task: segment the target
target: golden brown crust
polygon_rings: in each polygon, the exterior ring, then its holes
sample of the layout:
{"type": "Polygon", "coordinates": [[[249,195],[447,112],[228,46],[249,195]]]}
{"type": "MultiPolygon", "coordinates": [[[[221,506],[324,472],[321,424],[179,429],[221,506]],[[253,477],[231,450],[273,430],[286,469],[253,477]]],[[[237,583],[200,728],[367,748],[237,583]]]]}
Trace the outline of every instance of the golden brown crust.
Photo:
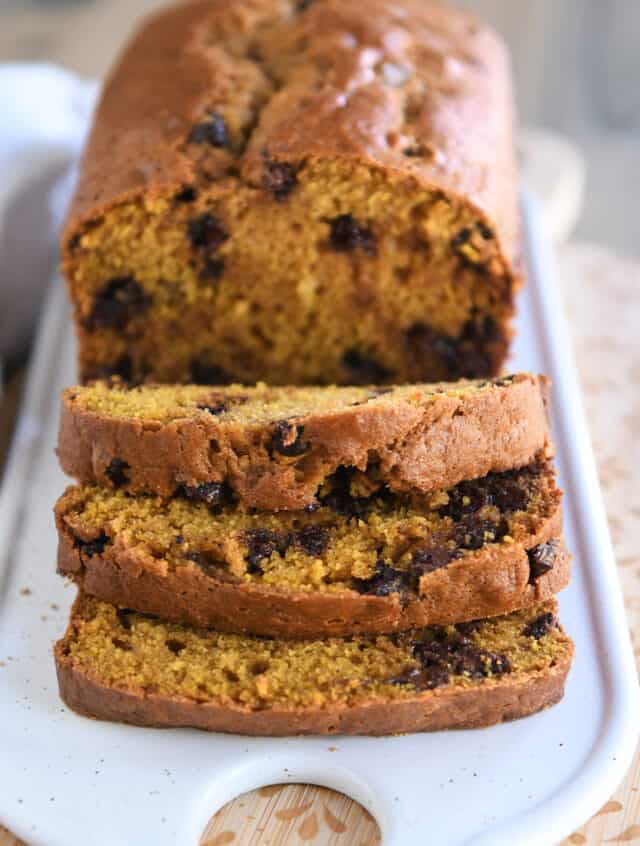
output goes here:
{"type": "Polygon", "coordinates": [[[296,425],[302,425],[309,449],[296,460],[281,460],[269,450],[273,424],[246,426],[201,413],[167,423],[155,421],[110,417],[83,409],[72,387],[63,393],[57,456],[64,471],[85,484],[111,485],[107,471],[113,458],[127,463],[127,490],[170,496],[183,484],[194,486],[209,482],[226,482],[246,505],[266,510],[299,509],[312,502],[323,480],[341,466],[354,466],[364,471],[374,455],[379,477],[396,491],[430,490],[529,464],[538,453],[552,454],[547,413],[548,380],[541,376],[518,374],[487,389],[457,394],[441,394],[418,405],[399,398],[391,402],[355,405],[332,413],[316,413],[296,418],[296,425]]]}
{"type": "MultiPolygon", "coordinates": [[[[418,182],[469,201],[495,224],[506,254],[514,264],[519,262],[519,234],[513,136],[513,107],[508,54],[498,35],[468,13],[419,0],[404,0],[401,7],[383,0],[370,0],[364,16],[361,4],[335,0],[316,1],[303,15],[295,15],[295,3],[284,0],[217,0],[174,5],[149,18],[127,46],[105,86],[84,160],[64,242],[81,226],[118,202],[138,196],[155,194],[193,182],[197,166],[184,150],[184,138],[209,102],[227,102],[233,76],[227,62],[251,40],[252,31],[274,25],[273,52],[313,36],[319,53],[345,47],[342,40],[352,38],[351,53],[345,52],[328,101],[319,96],[316,110],[303,109],[299,77],[279,84],[277,92],[261,110],[260,121],[250,137],[241,167],[250,183],[267,147],[273,157],[295,162],[311,157],[346,157],[361,160],[385,170],[403,172],[418,182]],[[422,95],[416,133],[433,150],[432,156],[410,157],[387,143],[386,132],[396,128],[398,95],[379,84],[364,85],[357,70],[366,46],[386,55],[399,52],[409,36],[402,20],[409,20],[418,49],[419,69],[427,84],[422,95]],[[215,49],[206,50],[207,33],[228,33],[226,64],[215,49]],[[348,109],[335,107],[353,83],[360,83],[358,95],[350,97],[348,109]],[[456,82],[441,86],[444,68],[456,82]]],[[[277,54],[264,63],[277,66],[277,54]]]]}
{"type": "Polygon", "coordinates": [[[305,734],[353,734],[382,735],[461,728],[477,728],[524,717],[557,703],[563,696],[566,677],[570,668],[572,651],[554,666],[514,678],[506,674],[496,684],[467,688],[437,689],[419,694],[412,698],[393,701],[376,701],[354,706],[340,705],[312,708],[288,708],[277,707],[256,711],[233,704],[223,705],[213,702],[197,703],[188,699],[109,687],[77,669],[64,653],[64,641],[60,641],[54,649],[60,694],[64,702],[75,711],[85,716],[151,727],[192,727],[212,731],[262,736],[281,736],[305,734]]]}
{"type": "MultiPolygon", "coordinates": [[[[562,540],[558,540],[553,569],[533,580],[527,550],[522,544],[489,545],[422,577],[419,595],[413,592],[408,599],[397,593],[386,596],[360,595],[356,591],[328,592],[287,590],[251,583],[229,583],[208,575],[192,561],[171,569],[158,565],[153,559],[130,553],[125,546],[110,545],[101,553],[84,556],[58,513],[58,571],[78,582],[86,593],[110,603],[170,620],[227,632],[270,636],[311,637],[345,636],[361,633],[378,634],[435,624],[444,624],[500,615],[547,600],[569,584],[570,556],[562,540]]],[[[561,531],[561,511],[559,503],[554,513],[532,532],[527,541],[528,549],[557,538],[561,531]]]]}

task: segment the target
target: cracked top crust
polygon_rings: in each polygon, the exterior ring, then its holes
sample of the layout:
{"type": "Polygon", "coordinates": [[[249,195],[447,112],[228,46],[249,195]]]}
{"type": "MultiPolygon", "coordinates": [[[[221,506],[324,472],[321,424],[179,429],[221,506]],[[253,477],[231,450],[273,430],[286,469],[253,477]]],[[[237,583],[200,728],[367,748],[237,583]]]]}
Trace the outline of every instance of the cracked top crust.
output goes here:
{"type": "Polygon", "coordinates": [[[129,382],[320,385],[396,384],[493,377],[501,372],[511,338],[515,291],[521,282],[509,71],[504,49],[492,33],[464,13],[411,0],[372,0],[365,15],[357,0],[319,0],[303,5],[286,0],[214,1],[183,4],[153,16],[129,45],[106,85],[89,143],[63,246],[63,265],[75,311],[81,380],[86,381],[117,375],[129,382]]]}
{"type": "Polygon", "coordinates": [[[265,149],[273,161],[286,161],[293,170],[273,173],[279,190],[286,192],[287,180],[295,179],[295,165],[311,158],[349,157],[467,199],[496,226],[505,254],[516,264],[519,259],[510,79],[507,54],[498,36],[467,13],[416,0],[369,0],[366,16],[356,0],[319,0],[303,6],[289,0],[209,0],[181,4],[151,16],[127,47],[106,85],[86,154],[65,237],[118,202],[224,176],[232,167],[247,184],[263,185],[265,149]]]}

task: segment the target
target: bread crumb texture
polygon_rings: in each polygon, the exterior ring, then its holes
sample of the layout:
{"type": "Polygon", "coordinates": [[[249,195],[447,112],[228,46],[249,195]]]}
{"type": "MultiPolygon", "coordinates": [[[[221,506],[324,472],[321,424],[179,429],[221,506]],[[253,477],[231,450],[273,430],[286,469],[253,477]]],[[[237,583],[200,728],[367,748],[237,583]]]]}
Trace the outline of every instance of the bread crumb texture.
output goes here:
{"type": "Polygon", "coordinates": [[[539,461],[523,469],[498,473],[427,494],[395,494],[364,473],[343,468],[326,482],[319,494],[320,505],[305,511],[266,513],[234,503],[207,503],[209,489],[168,499],[150,496],[132,496],[124,492],[93,486],[69,488],[57,505],[58,524],[71,535],[83,558],[96,554],[126,555],[130,561],[153,566],[155,571],[179,567],[198,567],[218,579],[255,583],[306,591],[339,591],[350,589],[383,595],[393,590],[418,589],[421,575],[442,566],[451,565],[489,544],[495,548],[521,543],[528,547],[543,523],[555,513],[561,500],[551,464],[539,461]]]}
{"type": "Polygon", "coordinates": [[[489,620],[444,627],[431,627],[393,636],[297,641],[278,640],[223,634],[172,624],[83,597],[64,639],[57,644],[57,659],[104,685],[132,692],[184,698],[194,701],[241,705],[251,709],[267,709],[273,706],[311,707],[342,703],[352,705],[378,699],[391,701],[415,696],[417,691],[453,687],[494,686],[502,680],[547,669],[571,656],[570,642],[557,624],[555,602],[489,620]]]}
{"type": "Polygon", "coordinates": [[[399,402],[422,406],[440,396],[461,397],[508,386],[513,381],[532,381],[528,373],[491,380],[460,380],[454,383],[416,384],[377,390],[376,386],[363,387],[328,387],[320,390],[309,387],[273,387],[261,382],[254,386],[230,385],[223,388],[194,385],[152,385],[130,386],[118,380],[95,382],[88,386],[78,386],[70,389],[65,393],[76,408],[117,419],[128,419],[164,423],[201,416],[213,415],[218,423],[241,423],[245,425],[256,425],[317,414],[336,413],[356,405],[394,406],[399,402]]]}

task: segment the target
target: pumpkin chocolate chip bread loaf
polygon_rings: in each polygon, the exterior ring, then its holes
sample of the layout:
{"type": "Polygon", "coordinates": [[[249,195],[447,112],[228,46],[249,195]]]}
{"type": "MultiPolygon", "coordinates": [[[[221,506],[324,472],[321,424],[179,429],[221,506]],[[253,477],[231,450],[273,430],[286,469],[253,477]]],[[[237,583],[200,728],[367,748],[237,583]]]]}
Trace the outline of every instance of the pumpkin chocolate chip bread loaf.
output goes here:
{"type": "Polygon", "coordinates": [[[505,616],[456,626],[421,628],[399,635],[299,641],[260,639],[225,634],[168,623],[109,605],[81,595],[75,604],[67,634],[56,646],[55,653],[61,696],[72,709],[89,716],[149,726],[170,727],[182,726],[255,735],[330,734],[379,734],[484,726],[525,716],[560,701],[572,657],[573,645],[557,622],[555,601],[505,616]]]}
{"type": "Polygon", "coordinates": [[[95,487],[69,488],[55,508],[59,535],[59,571],[76,579],[86,592],[113,603],[174,620],[226,631],[297,637],[386,632],[434,623],[448,623],[501,614],[550,598],[569,582],[569,558],[561,538],[560,496],[550,464],[538,462],[519,470],[507,471],[426,494],[394,494],[357,472],[344,469],[326,481],[320,492],[318,506],[304,511],[257,512],[211,495],[208,488],[167,500],[95,487]]]}
{"type": "Polygon", "coordinates": [[[81,482],[134,493],[143,492],[169,496],[177,493],[214,499],[232,496],[247,505],[267,510],[298,509],[318,503],[316,494],[327,478],[342,467],[353,467],[395,491],[427,491],[454,485],[464,480],[529,464],[538,454],[552,454],[547,416],[547,380],[528,374],[519,374],[489,381],[418,385],[383,389],[358,387],[309,388],[162,386],[129,387],[118,382],[71,388],[63,394],[58,453],[63,470],[81,482]]]}
{"type": "Polygon", "coordinates": [[[495,34],[464,12],[418,0],[209,0],[181,4],[152,16],[128,46],[105,86],[63,241],[63,267],[75,309],[82,380],[116,374],[129,381],[141,380],[289,384],[370,384],[492,376],[499,372],[509,344],[514,294],[521,275],[510,72],[505,49],[495,34]]]}

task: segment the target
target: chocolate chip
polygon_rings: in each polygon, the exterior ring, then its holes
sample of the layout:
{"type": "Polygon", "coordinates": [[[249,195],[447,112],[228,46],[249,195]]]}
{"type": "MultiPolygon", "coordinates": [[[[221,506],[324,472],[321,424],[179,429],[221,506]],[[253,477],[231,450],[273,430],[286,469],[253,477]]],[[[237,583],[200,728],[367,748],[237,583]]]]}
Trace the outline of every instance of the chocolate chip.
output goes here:
{"type": "Polygon", "coordinates": [[[330,227],[329,243],[334,250],[341,252],[348,252],[358,249],[362,250],[366,255],[374,256],[377,251],[376,239],[372,231],[358,221],[350,214],[343,214],[329,221],[330,227]]]}
{"type": "Polygon", "coordinates": [[[443,517],[449,517],[458,523],[464,515],[474,513],[490,503],[488,491],[483,479],[463,481],[453,488],[447,491],[448,501],[446,505],[441,506],[438,510],[439,515],[443,517]]]}
{"type": "MultiPolygon", "coordinates": [[[[467,331],[469,337],[483,341],[498,341],[503,339],[502,331],[493,317],[486,314],[480,322],[474,321],[470,321],[470,327],[467,331]]],[[[466,336],[463,332],[462,339],[464,340],[466,336]]]]}
{"type": "Polygon", "coordinates": [[[549,633],[549,631],[555,627],[557,623],[555,616],[549,611],[538,616],[524,627],[523,632],[524,636],[528,637],[532,637],[538,640],[549,633]]]}
{"type": "Polygon", "coordinates": [[[480,678],[490,675],[500,675],[510,672],[511,666],[508,658],[504,655],[470,647],[466,647],[454,657],[453,664],[456,674],[469,676],[473,678],[480,678]]]}
{"type": "Polygon", "coordinates": [[[528,490],[516,476],[504,474],[490,474],[488,478],[488,492],[491,503],[497,507],[502,513],[507,513],[526,509],[529,498],[528,490]]]}
{"type": "Polygon", "coordinates": [[[186,643],[174,638],[170,638],[165,641],[166,648],[174,654],[179,655],[186,647],[186,643]]]}
{"type": "Polygon", "coordinates": [[[206,248],[213,251],[219,248],[230,237],[220,222],[213,214],[206,212],[189,221],[187,226],[188,236],[193,246],[199,248],[206,248]]]}
{"type": "Polygon", "coordinates": [[[483,480],[486,488],[490,504],[495,505],[501,512],[506,513],[526,509],[530,497],[532,478],[538,472],[535,463],[523,468],[496,473],[491,471],[483,480]]]}
{"type": "Polygon", "coordinates": [[[112,644],[117,648],[123,651],[131,651],[132,647],[130,643],[121,639],[117,637],[112,637],[112,644]]]}
{"type": "Polygon", "coordinates": [[[454,539],[458,547],[462,549],[475,550],[479,549],[486,543],[496,543],[507,533],[508,527],[504,521],[497,523],[490,520],[480,519],[473,515],[467,515],[455,526],[454,539]]]}
{"type": "Polygon", "coordinates": [[[368,497],[355,497],[344,491],[334,491],[321,498],[322,504],[344,517],[349,521],[353,519],[366,521],[374,505],[368,497]]]}
{"type": "Polygon", "coordinates": [[[252,529],[243,532],[243,539],[248,548],[245,558],[248,564],[248,572],[254,574],[262,574],[263,570],[259,563],[264,559],[276,553],[283,557],[292,542],[292,537],[290,533],[259,529],[252,529]]]}
{"type": "Polygon", "coordinates": [[[125,608],[116,608],[116,614],[117,618],[121,626],[126,630],[131,630],[132,626],[131,620],[131,616],[133,612],[129,609],[125,608]]]}
{"type": "Polygon", "coordinates": [[[87,330],[92,332],[101,329],[123,329],[129,321],[149,310],[152,302],[151,298],[140,284],[130,275],[113,278],[102,287],[95,296],[91,311],[85,321],[87,330]]]}
{"type": "Polygon", "coordinates": [[[325,551],[329,538],[329,532],[326,528],[319,526],[307,526],[295,534],[295,543],[303,549],[303,551],[312,556],[319,557],[325,551]]]}
{"type": "Polygon", "coordinates": [[[196,125],[192,128],[188,138],[188,143],[203,144],[208,144],[215,147],[221,148],[227,146],[229,139],[226,125],[223,117],[214,111],[207,120],[196,125]]]}
{"type": "Polygon", "coordinates": [[[114,457],[105,470],[105,474],[116,489],[128,483],[129,479],[126,473],[126,471],[130,469],[130,465],[121,459],[114,457]]]}
{"type": "Polygon", "coordinates": [[[406,157],[427,157],[432,158],[434,154],[433,149],[426,145],[419,143],[415,143],[403,149],[402,152],[406,157]]]}
{"type": "Polygon", "coordinates": [[[205,411],[215,416],[219,415],[228,411],[233,407],[242,405],[249,401],[249,395],[236,393],[229,395],[224,392],[219,392],[213,391],[208,396],[205,401],[197,405],[198,409],[205,411]]]}
{"type": "Polygon", "coordinates": [[[439,668],[456,675],[464,675],[474,678],[481,678],[490,675],[500,675],[511,671],[511,666],[507,656],[478,648],[466,637],[457,632],[450,634],[444,629],[433,628],[427,631],[427,637],[422,641],[415,642],[413,646],[413,655],[419,661],[423,668],[439,668]]]}
{"type": "Polygon", "coordinates": [[[330,487],[329,492],[319,497],[320,502],[326,507],[347,518],[347,520],[355,519],[365,521],[373,507],[374,503],[370,497],[352,496],[350,491],[352,472],[348,468],[340,466],[328,480],[330,487]]]}
{"type": "Polygon", "coordinates": [[[411,562],[411,573],[417,583],[421,576],[446,566],[452,561],[460,558],[462,554],[461,550],[450,549],[443,547],[417,549],[413,554],[411,562]]]}
{"type": "Polygon", "coordinates": [[[233,499],[232,491],[226,483],[208,482],[196,486],[192,486],[184,484],[178,488],[177,493],[190,501],[203,503],[210,507],[222,506],[231,503],[233,499]]]}
{"type": "Polygon", "coordinates": [[[296,11],[299,13],[306,11],[312,4],[315,0],[297,0],[296,5],[296,11]]]}
{"type": "Polygon", "coordinates": [[[381,558],[376,563],[374,574],[369,579],[353,579],[353,588],[363,595],[387,596],[393,593],[405,593],[409,587],[409,573],[396,569],[387,565],[381,558]]]}
{"type": "Polygon", "coordinates": [[[505,340],[503,334],[493,318],[486,314],[480,322],[472,319],[465,322],[458,336],[450,336],[436,331],[432,328],[420,322],[413,324],[407,329],[405,334],[410,352],[420,365],[422,362],[429,363],[435,357],[440,360],[441,367],[449,378],[483,378],[491,375],[493,367],[487,344],[505,340]]]}
{"type": "Polygon", "coordinates": [[[125,382],[131,384],[134,382],[133,376],[134,370],[133,361],[129,355],[124,355],[111,364],[100,364],[93,367],[85,377],[85,381],[102,380],[110,379],[116,377],[125,382]]]}
{"type": "Polygon", "coordinates": [[[174,195],[174,200],[179,203],[190,203],[196,200],[198,195],[196,189],[192,186],[187,186],[184,187],[174,195]]]}
{"type": "Polygon", "coordinates": [[[534,584],[536,580],[546,573],[553,569],[557,550],[557,541],[553,540],[548,542],[540,544],[527,551],[530,571],[529,580],[529,584],[534,584]]]}
{"type": "Polygon", "coordinates": [[[504,387],[508,386],[513,383],[514,376],[510,375],[510,376],[501,377],[496,379],[491,380],[491,384],[497,387],[504,387]]]}
{"type": "Polygon", "coordinates": [[[221,385],[230,384],[234,379],[220,367],[216,365],[200,359],[193,359],[190,366],[191,376],[192,382],[203,385],[221,385]]]}
{"type": "Polygon", "coordinates": [[[438,666],[432,666],[424,668],[417,666],[413,666],[406,669],[398,675],[387,680],[387,683],[395,685],[402,685],[409,684],[418,690],[430,690],[447,684],[450,679],[450,674],[446,668],[438,666]]]}
{"type": "Polygon", "coordinates": [[[504,654],[485,651],[482,653],[484,658],[488,663],[489,669],[492,675],[500,675],[511,672],[511,663],[508,657],[504,654]]]}
{"type": "Polygon", "coordinates": [[[214,281],[219,279],[223,275],[225,268],[225,263],[223,258],[211,258],[207,257],[199,273],[199,278],[204,281],[214,281]]]}
{"type": "Polygon", "coordinates": [[[434,689],[434,688],[446,685],[450,679],[450,675],[449,671],[441,667],[429,667],[423,669],[420,675],[420,686],[426,689],[434,689]]]}
{"type": "Polygon", "coordinates": [[[392,375],[390,371],[370,357],[362,353],[357,348],[350,348],[344,354],[342,358],[342,362],[345,367],[349,369],[351,377],[350,380],[352,384],[361,385],[372,385],[377,383],[389,381],[392,375]]]}
{"type": "Polygon", "coordinates": [[[205,564],[205,556],[201,551],[197,550],[191,550],[186,552],[184,556],[185,559],[201,566],[205,564]]]}
{"type": "Polygon", "coordinates": [[[273,425],[271,440],[271,446],[273,450],[287,457],[296,457],[301,455],[308,451],[310,447],[310,442],[303,440],[304,426],[294,424],[286,420],[281,420],[273,425]]]}
{"type": "Polygon", "coordinates": [[[74,537],[74,547],[80,550],[81,556],[91,557],[97,554],[99,555],[103,553],[105,546],[111,542],[110,537],[103,532],[99,536],[88,541],[84,541],[77,537],[74,537]]]}
{"type": "Polygon", "coordinates": [[[465,263],[477,269],[484,269],[484,259],[475,259],[471,257],[465,252],[460,250],[469,242],[473,235],[474,228],[480,235],[485,240],[490,240],[494,237],[492,230],[479,220],[473,228],[469,226],[462,228],[451,240],[451,247],[465,263]]]}
{"type": "Polygon", "coordinates": [[[406,331],[406,338],[411,351],[417,358],[428,360],[434,357],[440,358],[445,371],[452,374],[456,372],[458,352],[455,339],[443,333],[438,332],[421,322],[417,322],[409,327],[406,331]]]}
{"type": "Polygon", "coordinates": [[[470,621],[456,623],[455,626],[456,630],[461,634],[466,637],[479,630],[482,626],[482,620],[472,620],[470,621]]]}
{"type": "Polygon", "coordinates": [[[526,471],[516,471],[497,473],[490,473],[486,476],[475,480],[465,480],[447,492],[449,499],[447,504],[439,508],[439,514],[443,517],[450,517],[455,521],[461,520],[464,515],[475,513],[487,505],[494,505],[503,513],[526,509],[529,498],[529,492],[526,477],[526,471]]]}
{"type": "Polygon", "coordinates": [[[180,545],[184,542],[184,538],[182,534],[176,534],[174,538],[174,542],[179,545],[180,545]]]}
{"type": "Polygon", "coordinates": [[[267,152],[263,151],[264,166],[263,171],[263,187],[272,194],[276,200],[281,201],[285,200],[298,184],[297,179],[298,167],[290,163],[276,160],[269,158],[267,152]]]}
{"type": "Polygon", "coordinates": [[[227,411],[228,407],[224,401],[220,401],[212,404],[198,404],[198,409],[205,411],[210,414],[217,416],[227,411]]]}
{"type": "Polygon", "coordinates": [[[451,241],[452,248],[456,249],[460,247],[465,245],[469,240],[472,234],[472,231],[470,227],[464,227],[455,235],[451,241]]]}
{"type": "Polygon", "coordinates": [[[487,675],[488,669],[480,651],[473,649],[461,650],[458,654],[453,657],[452,665],[456,675],[465,675],[474,678],[481,678],[487,675]]]}
{"type": "Polygon", "coordinates": [[[423,667],[446,667],[452,663],[452,654],[461,652],[468,642],[462,638],[452,638],[448,636],[446,630],[440,627],[431,627],[425,634],[425,639],[416,641],[412,645],[413,656],[418,660],[423,667]]]}

